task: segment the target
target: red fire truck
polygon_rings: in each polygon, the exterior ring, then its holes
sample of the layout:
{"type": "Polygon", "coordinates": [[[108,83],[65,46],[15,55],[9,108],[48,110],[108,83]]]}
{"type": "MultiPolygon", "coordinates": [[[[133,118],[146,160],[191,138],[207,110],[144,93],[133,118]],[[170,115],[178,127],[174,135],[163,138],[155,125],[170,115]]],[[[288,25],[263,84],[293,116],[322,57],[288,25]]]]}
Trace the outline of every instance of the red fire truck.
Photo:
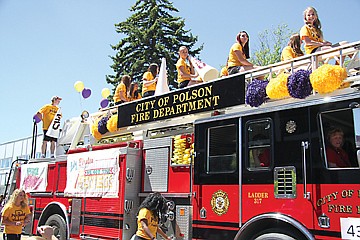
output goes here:
{"type": "MultiPolygon", "coordinates": [[[[349,76],[346,80],[351,86],[339,89],[327,94],[312,94],[304,99],[287,98],[279,100],[270,100],[258,107],[251,107],[245,103],[245,88],[257,74],[272,73],[277,69],[294,68],[298,65],[309,64],[315,69],[318,61],[331,51],[269,66],[265,69],[227,77],[128,103],[87,116],[66,121],[59,141],[57,158],[53,159],[33,159],[27,164],[22,165],[17,185],[28,187],[30,205],[33,210],[33,222],[25,230],[35,235],[37,226],[46,224],[54,226],[56,236],[60,239],[130,239],[136,230],[136,215],[140,203],[150,192],[160,192],[167,198],[169,210],[161,225],[167,233],[177,239],[242,239],[247,240],[284,239],[360,239],[360,100],[359,75],[349,76]],[[329,140],[328,132],[333,129],[341,129],[343,140],[342,149],[347,152],[348,166],[334,165],[327,151],[329,140]],[[116,130],[101,134],[97,141],[92,135],[92,126],[105,118],[109,121],[114,115],[117,119],[116,130]]],[[[354,61],[358,61],[360,42],[335,49],[341,53],[351,53],[354,61]]]]}

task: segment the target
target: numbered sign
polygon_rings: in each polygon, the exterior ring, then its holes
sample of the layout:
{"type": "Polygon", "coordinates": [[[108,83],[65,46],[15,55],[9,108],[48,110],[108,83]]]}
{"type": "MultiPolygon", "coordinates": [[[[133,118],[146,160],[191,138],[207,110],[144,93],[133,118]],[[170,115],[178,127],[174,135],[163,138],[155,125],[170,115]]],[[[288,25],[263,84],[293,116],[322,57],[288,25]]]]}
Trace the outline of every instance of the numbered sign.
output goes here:
{"type": "Polygon", "coordinates": [[[360,218],[342,218],[340,219],[341,227],[341,238],[343,239],[356,240],[360,240],[360,218]]]}

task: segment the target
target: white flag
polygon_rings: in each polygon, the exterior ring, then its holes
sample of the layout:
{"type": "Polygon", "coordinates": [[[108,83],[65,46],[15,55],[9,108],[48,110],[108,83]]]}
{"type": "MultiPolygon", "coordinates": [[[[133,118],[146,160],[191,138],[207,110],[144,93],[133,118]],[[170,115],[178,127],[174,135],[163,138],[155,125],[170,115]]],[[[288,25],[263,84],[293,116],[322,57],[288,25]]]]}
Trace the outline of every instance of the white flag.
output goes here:
{"type": "Polygon", "coordinates": [[[159,75],[156,87],[155,94],[156,95],[158,95],[169,92],[169,89],[167,81],[167,76],[166,63],[166,59],[164,58],[162,58],[162,62],[160,68],[159,75]]]}
{"type": "Polygon", "coordinates": [[[59,137],[60,129],[60,123],[62,115],[61,112],[61,108],[59,108],[52,121],[46,133],[46,135],[50,137],[57,138],[59,137]]]}

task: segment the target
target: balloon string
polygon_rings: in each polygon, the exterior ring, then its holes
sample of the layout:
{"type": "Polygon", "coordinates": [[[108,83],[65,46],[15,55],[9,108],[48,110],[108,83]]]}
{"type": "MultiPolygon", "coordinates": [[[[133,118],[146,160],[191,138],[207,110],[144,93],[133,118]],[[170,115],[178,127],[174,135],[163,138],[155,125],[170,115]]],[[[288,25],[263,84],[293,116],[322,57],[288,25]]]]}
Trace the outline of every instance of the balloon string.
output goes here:
{"type": "Polygon", "coordinates": [[[79,110],[82,111],[84,110],[83,107],[81,94],[79,91],[80,106],[81,109],[79,110]]]}

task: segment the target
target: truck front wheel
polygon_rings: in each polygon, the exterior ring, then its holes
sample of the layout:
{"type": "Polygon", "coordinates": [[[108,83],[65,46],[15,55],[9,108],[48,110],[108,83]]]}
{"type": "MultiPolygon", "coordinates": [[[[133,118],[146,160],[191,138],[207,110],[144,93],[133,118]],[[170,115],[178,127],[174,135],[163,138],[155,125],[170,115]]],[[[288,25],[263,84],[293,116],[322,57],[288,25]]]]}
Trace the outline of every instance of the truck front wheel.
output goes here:
{"type": "Polygon", "coordinates": [[[55,215],[51,215],[46,221],[45,225],[48,225],[53,227],[54,229],[54,235],[60,240],[66,240],[67,236],[67,232],[66,223],[64,219],[59,215],[57,214],[53,214],[55,215]]]}

